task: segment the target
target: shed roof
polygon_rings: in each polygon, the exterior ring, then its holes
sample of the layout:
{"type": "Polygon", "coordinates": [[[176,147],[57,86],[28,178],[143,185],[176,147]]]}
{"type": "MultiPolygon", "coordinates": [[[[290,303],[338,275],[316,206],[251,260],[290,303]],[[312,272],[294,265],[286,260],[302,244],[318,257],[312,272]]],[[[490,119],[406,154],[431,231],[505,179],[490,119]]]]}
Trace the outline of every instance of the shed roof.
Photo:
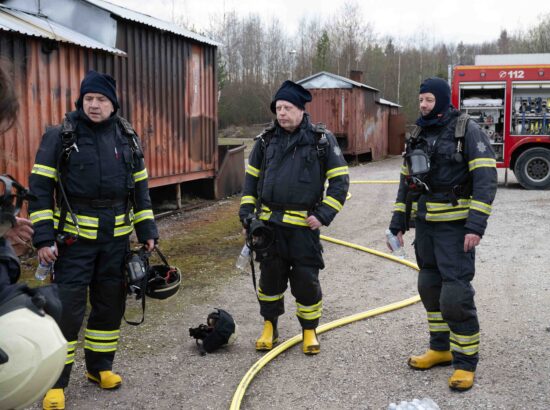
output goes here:
{"type": "Polygon", "coordinates": [[[368,89],[379,93],[379,90],[362,83],[357,82],[348,78],[337,75],[329,72],[322,71],[313,75],[296,82],[301,85],[305,88],[313,89],[315,88],[319,89],[328,88],[351,88],[356,87],[368,89]]]}
{"type": "Polygon", "coordinates": [[[85,1],[124,19],[144,24],[161,30],[166,31],[192,39],[202,43],[208,44],[216,47],[222,44],[206,37],[180,27],[170,22],[164,21],[148,15],[120,6],[108,2],[103,0],[85,0],[85,1]]]}
{"type": "Polygon", "coordinates": [[[116,48],[110,47],[98,41],[53,21],[45,16],[40,16],[23,12],[15,9],[0,5],[0,30],[11,31],[30,36],[38,37],[68,43],[75,44],[86,48],[103,50],[118,55],[127,55],[124,51],[116,48]]]}
{"type": "MultiPolygon", "coordinates": [[[[342,88],[347,89],[355,87],[367,89],[379,93],[379,90],[375,88],[359,82],[328,72],[323,71],[298,81],[296,82],[307,89],[327,89],[342,88]]],[[[382,98],[376,98],[376,102],[380,104],[397,107],[401,107],[402,106],[382,98]]]]}

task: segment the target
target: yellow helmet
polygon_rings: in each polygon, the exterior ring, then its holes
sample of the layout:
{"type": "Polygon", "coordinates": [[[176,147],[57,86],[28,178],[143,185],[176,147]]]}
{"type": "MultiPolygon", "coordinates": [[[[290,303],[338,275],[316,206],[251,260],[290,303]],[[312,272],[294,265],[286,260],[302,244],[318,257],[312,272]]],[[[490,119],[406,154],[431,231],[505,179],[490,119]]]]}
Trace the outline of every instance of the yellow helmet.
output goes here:
{"type": "Polygon", "coordinates": [[[0,303],[0,409],[20,409],[28,406],[44,395],[46,391],[52,387],[62,372],[66,358],[67,350],[67,343],[54,319],[45,313],[43,309],[28,294],[18,293],[0,303]]]}

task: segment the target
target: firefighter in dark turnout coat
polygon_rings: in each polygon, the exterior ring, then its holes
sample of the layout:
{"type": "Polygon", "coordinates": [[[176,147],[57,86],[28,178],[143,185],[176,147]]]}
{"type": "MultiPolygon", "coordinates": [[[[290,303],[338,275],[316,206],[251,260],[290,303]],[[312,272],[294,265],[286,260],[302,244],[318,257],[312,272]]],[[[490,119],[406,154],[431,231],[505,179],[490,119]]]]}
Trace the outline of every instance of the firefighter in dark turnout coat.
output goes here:
{"type": "Polygon", "coordinates": [[[479,326],[474,298],[474,290],[471,284],[475,271],[475,249],[486,229],[497,187],[497,178],[495,156],[487,137],[477,124],[450,105],[450,89],[447,81],[437,78],[430,78],[421,83],[419,99],[421,115],[417,121],[417,126],[407,143],[405,162],[402,170],[399,188],[390,229],[403,242],[402,236],[408,228],[409,212],[416,213],[414,221],[416,232],[414,245],[419,268],[418,289],[427,314],[430,336],[430,347],[424,355],[410,357],[408,364],[413,368],[423,370],[439,365],[453,364],[455,370],[449,381],[450,388],[457,390],[466,390],[472,387],[478,359],[479,341],[479,326]],[[422,152],[429,161],[429,168],[423,167],[422,152]]]}
{"type": "Polygon", "coordinates": [[[111,369],[118,343],[120,323],[124,312],[125,296],[124,260],[129,247],[129,236],[135,227],[138,239],[151,252],[158,237],[148,190],[148,177],[137,137],[129,124],[116,114],[118,107],[115,80],[107,75],[90,70],[82,82],[76,111],[68,113],[62,126],[48,130],[43,137],[30,178],[30,187],[38,199],[30,204],[29,211],[35,230],[33,241],[38,250],[39,259],[48,262],[55,261],[54,283],[58,284],[63,310],[60,326],[69,345],[65,369],[54,387],[47,393],[43,404],[45,409],[64,408],[64,389],[67,385],[73,362],[78,335],[84,317],[89,287],[91,310],[86,326],[84,347],[88,379],[97,383],[102,389],[118,388],[123,380],[111,369]]]}
{"type": "Polygon", "coordinates": [[[266,130],[257,141],[249,158],[239,216],[244,225],[248,227],[247,218],[253,215],[273,230],[275,240],[266,251],[256,252],[261,272],[258,291],[260,313],[264,319],[264,330],[256,345],[256,350],[270,350],[278,340],[277,317],[284,313],[284,294],[288,281],[297,306],[296,314],[303,329],[303,353],[316,354],[321,350],[315,331],[322,313],[322,296],[318,273],[324,266],[319,228],[322,224],[328,226],[344,205],[349,185],[348,168],[334,136],[323,127],[311,123],[308,114],[304,112],[305,103],[311,101],[311,94],[301,86],[290,81],[285,81],[275,95],[271,104],[271,110],[277,117],[274,125],[266,130]],[[326,194],[323,198],[325,180],[329,182],[326,194]]]}

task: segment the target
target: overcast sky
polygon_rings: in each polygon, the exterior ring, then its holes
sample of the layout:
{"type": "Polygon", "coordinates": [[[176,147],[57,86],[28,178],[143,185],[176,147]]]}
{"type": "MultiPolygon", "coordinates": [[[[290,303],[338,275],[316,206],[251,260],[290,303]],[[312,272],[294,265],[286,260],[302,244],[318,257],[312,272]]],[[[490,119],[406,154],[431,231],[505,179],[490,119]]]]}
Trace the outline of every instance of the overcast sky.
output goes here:
{"type": "MultiPolygon", "coordinates": [[[[542,0],[529,2],[506,0],[421,0],[358,0],[362,13],[362,17],[373,26],[375,33],[379,36],[391,35],[400,40],[422,32],[429,35],[431,41],[477,43],[498,39],[501,29],[507,29],[509,33],[527,29],[538,22],[541,15],[550,15],[550,0],[542,0]]],[[[114,3],[165,20],[171,21],[173,17],[184,16],[184,21],[194,24],[199,30],[208,27],[211,16],[221,16],[223,12],[235,11],[240,15],[245,16],[250,13],[258,14],[267,21],[272,16],[276,16],[287,28],[291,34],[295,34],[300,17],[307,16],[317,17],[326,22],[344,4],[345,0],[106,0],[114,3]]]]}

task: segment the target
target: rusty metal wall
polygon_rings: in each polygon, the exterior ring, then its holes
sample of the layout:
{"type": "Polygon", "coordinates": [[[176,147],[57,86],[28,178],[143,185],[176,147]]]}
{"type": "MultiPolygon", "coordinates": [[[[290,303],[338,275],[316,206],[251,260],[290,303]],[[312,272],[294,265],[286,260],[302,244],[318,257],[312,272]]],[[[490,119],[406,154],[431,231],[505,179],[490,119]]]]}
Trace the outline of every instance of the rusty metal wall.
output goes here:
{"type": "Polygon", "coordinates": [[[48,125],[59,124],[65,112],[74,109],[74,102],[78,97],[80,81],[89,69],[110,73],[116,80],[122,115],[131,121],[142,140],[149,174],[151,187],[171,184],[214,176],[218,165],[217,142],[217,86],[216,82],[215,47],[196,43],[182,37],[125,21],[119,21],[117,47],[127,52],[127,58],[98,51],[92,51],[60,42],[57,49],[48,54],[42,52],[42,40],[13,33],[0,32],[0,55],[14,66],[15,82],[20,96],[21,110],[17,127],[4,136],[0,143],[1,155],[0,172],[9,172],[26,183],[42,133],[48,125]]]}
{"type": "Polygon", "coordinates": [[[43,53],[41,39],[1,31],[0,36],[0,56],[13,72],[14,83],[19,96],[20,113],[15,127],[0,138],[0,172],[7,172],[26,185],[28,178],[41,137],[47,126],[58,124],[67,110],[72,109],[78,93],[80,81],[85,70],[84,65],[85,50],[78,47],[65,44],[50,53],[43,53]]]}
{"type": "Polygon", "coordinates": [[[376,93],[372,90],[355,87],[350,89],[310,89],[313,99],[307,106],[307,110],[311,115],[313,121],[326,123],[328,129],[334,133],[339,139],[342,150],[345,155],[356,156],[371,152],[373,160],[383,159],[388,153],[388,124],[391,107],[375,103],[376,93]]]}

